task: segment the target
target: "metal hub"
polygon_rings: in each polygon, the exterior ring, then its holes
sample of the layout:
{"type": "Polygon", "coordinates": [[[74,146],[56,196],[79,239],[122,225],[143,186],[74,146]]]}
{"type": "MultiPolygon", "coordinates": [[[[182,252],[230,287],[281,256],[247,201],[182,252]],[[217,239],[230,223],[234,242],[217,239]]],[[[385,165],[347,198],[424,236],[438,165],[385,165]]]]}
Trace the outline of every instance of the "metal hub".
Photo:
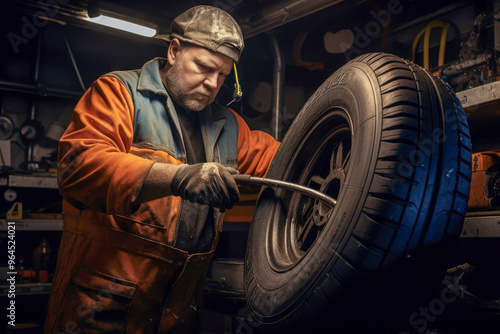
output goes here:
{"type": "MultiPolygon", "coordinates": [[[[309,186],[313,188],[319,187],[319,191],[336,199],[345,180],[345,171],[349,156],[349,152],[345,157],[342,141],[334,149],[330,158],[329,169],[329,173],[325,178],[320,175],[315,175],[310,178],[309,186]]],[[[320,228],[328,221],[334,208],[327,205],[317,200],[309,200],[302,210],[304,224],[298,236],[297,241],[303,251],[307,250],[310,246],[312,238],[311,233],[318,233],[317,229],[313,229],[313,225],[320,228]]]]}
{"type": "MultiPolygon", "coordinates": [[[[350,128],[350,122],[343,111],[337,109],[328,113],[312,127],[297,149],[283,178],[283,179],[318,191],[338,201],[348,172],[352,139],[352,132],[350,128]]],[[[280,209],[275,212],[275,217],[268,228],[267,237],[269,262],[275,271],[286,271],[298,264],[313,246],[317,240],[321,239],[322,232],[332,224],[336,224],[334,217],[335,207],[316,199],[297,193],[289,192],[279,196],[281,200],[280,209]]]]}
{"type": "MultiPolygon", "coordinates": [[[[344,171],[340,169],[336,169],[327,177],[321,185],[320,190],[322,193],[329,194],[333,192],[336,193],[332,197],[336,199],[340,190],[340,185],[343,184],[345,177],[344,171]]],[[[315,199],[313,210],[313,218],[314,222],[318,227],[324,225],[333,209],[333,208],[315,199]]],[[[313,181],[316,182],[316,180],[313,181]]]]}

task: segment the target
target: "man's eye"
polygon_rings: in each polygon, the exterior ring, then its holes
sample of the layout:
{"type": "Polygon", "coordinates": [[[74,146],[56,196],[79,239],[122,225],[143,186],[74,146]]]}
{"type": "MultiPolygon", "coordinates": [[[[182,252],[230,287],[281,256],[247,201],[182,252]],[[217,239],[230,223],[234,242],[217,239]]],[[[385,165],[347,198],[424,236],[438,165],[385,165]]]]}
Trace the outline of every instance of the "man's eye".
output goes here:
{"type": "Polygon", "coordinates": [[[200,69],[205,71],[209,69],[209,67],[205,65],[201,64],[198,64],[198,65],[200,69]]]}

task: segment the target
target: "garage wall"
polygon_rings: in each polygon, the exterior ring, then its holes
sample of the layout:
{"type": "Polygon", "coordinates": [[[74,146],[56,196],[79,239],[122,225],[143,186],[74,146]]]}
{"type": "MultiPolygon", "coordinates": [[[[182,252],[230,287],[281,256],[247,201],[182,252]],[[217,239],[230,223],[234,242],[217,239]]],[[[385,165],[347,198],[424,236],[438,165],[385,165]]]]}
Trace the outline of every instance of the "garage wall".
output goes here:
{"type": "Polygon", "coordinates": [[[139,68],[148,60],[165,54],[165,45],[160,41],[108,30],[100,31],[86,27],[63,25],[56,22],[45,22],[41,28],[36,26],[39,22],[35,18],[20,14],[3,12],[0,19],[2,32],[0,61],[0,101],[3,105],[4,115],[10,118],[15,126],[15,134],[9,139],[11,143],[12,166],[26,168],[28,145],[21,138],[19,130],[23,123],[30,118],[34,107],[35,119],[41,122],[43,129],[42,137],[33,144],[33,160],[54,164],[58,138],[69,123],[72,111],[82,93],[101,75],[111,71],[139,68]],[[77,68],[72,62],[69,49],[73,57],[77,68]],[[39,55],[38,75],[37,72],[37,55],[39,55]]]}

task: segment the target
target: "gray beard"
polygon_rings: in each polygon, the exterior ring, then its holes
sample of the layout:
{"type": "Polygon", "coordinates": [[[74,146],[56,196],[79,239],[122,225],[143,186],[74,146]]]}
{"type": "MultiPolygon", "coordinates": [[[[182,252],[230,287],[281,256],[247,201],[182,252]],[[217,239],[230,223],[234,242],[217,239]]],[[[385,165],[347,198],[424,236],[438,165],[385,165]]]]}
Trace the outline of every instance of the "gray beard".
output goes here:
{"type": "Polygon", "coordinates": [[[205,95],[209,95],[210,97],[210,92],[202,87],[196,88],[190,91],[186,88],[184,83],[180,78],[180,74],[184,68],[177,63],[169,69],[165,77],[166,86],[172,100],[188,111],[200,111],[204,109],[210,102],[210,98],[205,102],[199,99],[194,98],[194,96],[205,95]]]}

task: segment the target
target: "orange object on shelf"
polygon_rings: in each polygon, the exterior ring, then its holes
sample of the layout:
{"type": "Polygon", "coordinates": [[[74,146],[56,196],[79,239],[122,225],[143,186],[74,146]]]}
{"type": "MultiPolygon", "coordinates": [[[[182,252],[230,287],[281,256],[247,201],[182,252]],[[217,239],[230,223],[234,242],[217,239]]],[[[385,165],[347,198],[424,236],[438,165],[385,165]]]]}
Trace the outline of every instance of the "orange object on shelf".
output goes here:
{"type": "Polygon", "coordinates": [[[493,151],[480,152],[472,155],[472,170],[470,194],[468,205],[468,211],[500,210],[500,150],[495,150],[493,151]]]}

